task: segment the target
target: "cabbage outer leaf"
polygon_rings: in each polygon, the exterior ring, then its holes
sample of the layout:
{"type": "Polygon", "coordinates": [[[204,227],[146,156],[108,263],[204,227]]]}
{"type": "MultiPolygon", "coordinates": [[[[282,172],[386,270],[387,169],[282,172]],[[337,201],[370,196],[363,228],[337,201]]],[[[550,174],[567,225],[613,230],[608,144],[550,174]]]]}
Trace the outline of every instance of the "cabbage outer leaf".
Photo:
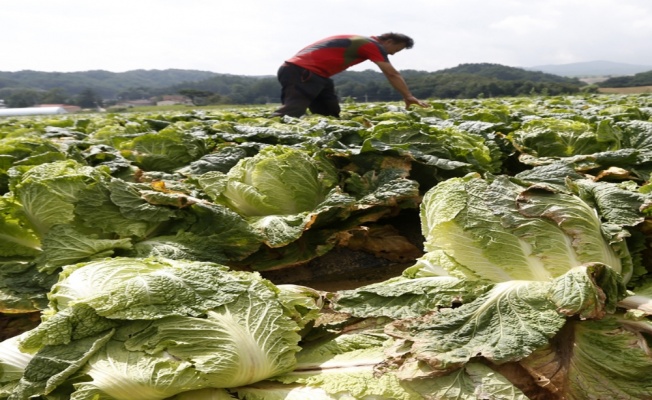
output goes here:
{"type": "Polygon", "coordinates": [[[652,323],[648,320],[635,320],[627,319],[621,314],[614,314],[599,320],[572,321],[546,346],[520,362],[538,382],[546,383],[544,387],[557,396],[572,400],[591,398],[599,399],[649,399],[652,392],[652,358],[649,347],[649,338],[652,333],[652,323]]]}
{"type": "Polygon", "coordinates": [[[615,309],[617,303],[625,294],[626,290],[619,275],[605,265],[594,265],[589,267],[578,267],[550,282],[528,281],[511,281],[498,283],[473,301],[456,308],[443,308],[437,312],[429,313],[417,318],[397,320],[387,326],[385,331],[392,336],[403,341],[396,348],[408,346],[409,352],[395,350],[395,355],[404,365],[404,373],[411,377],[415,369],[425,376],[444,374],[448,371],[460,367],[475,357],[483,357],[495,363],[517,361],[527,356],[537,349],[547,345],[549,341],[565,324],[568,316],[576,315],[582,318],[600,318],[615,309]]]}

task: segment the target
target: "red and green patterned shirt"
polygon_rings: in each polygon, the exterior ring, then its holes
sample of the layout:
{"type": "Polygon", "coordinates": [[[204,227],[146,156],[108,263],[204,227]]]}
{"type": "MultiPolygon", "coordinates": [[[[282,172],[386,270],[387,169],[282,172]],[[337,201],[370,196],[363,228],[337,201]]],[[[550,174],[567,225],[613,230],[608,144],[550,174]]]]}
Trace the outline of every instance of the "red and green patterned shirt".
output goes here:
{"type": "Polygon", "coordinates": [[[316,74],[325,77],[330,77],[366,60],[374,62],[388,62],[388,54],[380,44],[375,37],[367,37],[356,35],[340,35],[329,37],[316,42],[299,51],[296,55],[286,61],[311,71],[316,74]]]}

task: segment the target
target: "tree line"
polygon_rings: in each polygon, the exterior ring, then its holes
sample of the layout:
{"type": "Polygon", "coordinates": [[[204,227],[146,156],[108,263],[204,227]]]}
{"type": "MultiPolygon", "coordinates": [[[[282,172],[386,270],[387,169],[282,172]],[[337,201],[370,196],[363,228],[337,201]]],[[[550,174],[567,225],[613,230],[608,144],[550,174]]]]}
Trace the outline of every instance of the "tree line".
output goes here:
{"type": "Polygon", "coordinates": [[[606,80],[597,84],[601,87],[627,87],[648,86],[652,86],[652,71],[648,71],[629,76],[625,76],[613,77],[606,80]]]}
{"type": "MultiPolygon", "coordinates": [[[[27,71],[21,76],[0,72],[0,97],[8,107],[27,107],[37,104],[74,104],[84,108],[109,105],[128,100],[150,99],[172,94],[184,94],[192,98],[195,104],[255,104],[276,103],[280,102],[280,86],[275,76],[246,76],[182,70],[148,71],[139,70],[125,73],[112,73],[104,71],[89,71],[81,73],[51,73],[27,71]]],[[[495,64],[463,64],[457,67],[434,72],[410,70],[402,71],[403,76],[417,98],[464,98],[575,94],[586,89],[584,83],[576,79],[495,64]]],[[[389,84],[381,72],[373,70],[360,71],[346,71],[333,77],[339,97],[361,102],[386,101],[399,101],[401,97],[389,84]]]]}

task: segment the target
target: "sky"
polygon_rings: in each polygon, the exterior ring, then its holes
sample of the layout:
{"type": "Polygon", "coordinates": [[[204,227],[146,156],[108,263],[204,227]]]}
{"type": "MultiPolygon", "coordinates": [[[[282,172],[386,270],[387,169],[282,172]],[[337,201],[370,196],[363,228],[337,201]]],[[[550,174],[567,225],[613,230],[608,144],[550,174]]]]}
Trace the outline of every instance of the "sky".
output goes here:
{"type": "MultiPolygon", "coordinates": [[[[96,70],[119,72],[140,69],[189,69],[239,75],[275,75],[280,64],[303,47],[324,37],[340,34],[378,35],[387,32],[405,33],[414,39],[416,45],[389,58],[398,70],[412,69],[431,72],[467,63],[493,63],[516,67],[528,67],[594,61],[600,60],[639,65],[652,66],[652,0],[642,0],[319,0],[123,0],[101,1],[77,0],[0,0],[0,71],[29,70],[51,72],[70,72],[96,70]]],[[[352,68],[356,70],[376,69],[372,63],[366,62],[352,68]]]]}

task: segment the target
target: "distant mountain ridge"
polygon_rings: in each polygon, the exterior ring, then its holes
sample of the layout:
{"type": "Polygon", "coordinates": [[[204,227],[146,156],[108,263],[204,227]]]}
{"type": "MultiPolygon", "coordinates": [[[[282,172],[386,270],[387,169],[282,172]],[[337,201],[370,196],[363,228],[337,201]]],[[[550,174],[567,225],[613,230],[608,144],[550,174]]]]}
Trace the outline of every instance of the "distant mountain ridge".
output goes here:
{"type": "Polygon", "coordinates": [[[652,71],[652,65],[640,65],[615,62],[600,60],[595,61],[583,62],[565,64],[549,65],[542,65],[523,68],[529,71],[539,71],[552,74],[569,77],[613,76],[619,76],[632,75],[643,72],[652,71]]]}
{"type": "MultiPolygon", "coordinates": [[[[47,72],[27,70],[15,72],[0,72],[0,98],[7,97],[15,90],[27,90],[46,91],[61,87],[70,96],[76,95],[89,88],[104,99],[114,99],[120,94],[124,100],[130,91],[143,96],[134,98],[143,98],[155,95],[176,93],[181,89],[205,90],[235,98],[247,89],[256,86],[259,92],[262,88],[265,93],[261,96],[276,99],[281,91],[275,75],[263,76],[231,75],[205,71],[172,69],[162,70],[145,70],[141,69],[117,73],[101,70],[95,70],[75,72],[47,72]]],[[[451,80],[451,75],[456,76],[456,81],[467,82],[471,80],[488,84],[491,80],[510,81],[529,81],[537,83],[555,83],[581,85],[576,79],[492,63],[479,63],[477,64],[461,64],[456,67],[433,72],[410,70],[402,71],[404,77],[414,82],[421,81],[427,76],[442,80],[439,85],[451,80]]],[[[370,69],[367,74],[354,71],[345,71],[334,78],[338,86],[344,81],[363,84],[370,80],[389,87],[382,73],[370,69]]]]}
{"type": "MultiPolygon", "coordinates": [[[[41,103],[81,104],[82,99],[93,97],[112,103],[128,100],[149,99],[190,90],[216,104],[262,104],[278,101],[281,90],[275,75],[257,76],[233,75],[191,70],[138,70],[119,73],[97,70],[71,73],[30,71],[10,72],[0,72],[0,97],[10,107],[27,107],[41,103]]],[[[543,93],[554,95],[577,93],[585,84],[578,79],[490,63],[462,64],[456,67],[433,72],[410,70],[403,70],[402,74],[417,98],[467,98],[524,95],[543,93]]],[[[364,71],[345,71],[334,77],[336,89],[341,98],[363,99],[367,101],[401,101],[401,95],[393,89],[381,72],[372,69],[364,71]]]]}

